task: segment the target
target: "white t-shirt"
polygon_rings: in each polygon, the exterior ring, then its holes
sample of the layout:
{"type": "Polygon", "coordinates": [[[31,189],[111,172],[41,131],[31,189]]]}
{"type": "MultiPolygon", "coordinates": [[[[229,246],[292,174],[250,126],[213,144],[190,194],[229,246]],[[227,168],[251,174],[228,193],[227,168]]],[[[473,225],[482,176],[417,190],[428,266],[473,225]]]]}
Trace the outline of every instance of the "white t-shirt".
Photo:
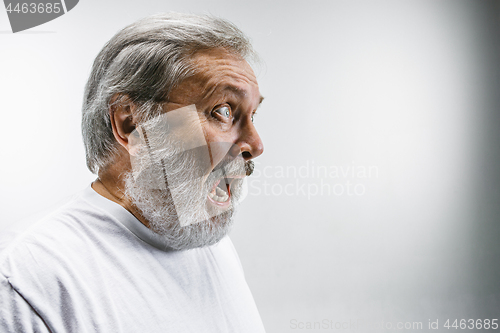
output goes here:
{"type": "Polygon", "coordinates": [[[0,238],[0,332],[129,332],[133,333],[176,332],[211,332],[218,333],[265,332],[234,247],[228,237],[213,246],[184,251],[165,251],[152,232],[121,206],[101,196],[89,187],[68,204],[19,235],[13,238],[4,232],[0,238]]]}

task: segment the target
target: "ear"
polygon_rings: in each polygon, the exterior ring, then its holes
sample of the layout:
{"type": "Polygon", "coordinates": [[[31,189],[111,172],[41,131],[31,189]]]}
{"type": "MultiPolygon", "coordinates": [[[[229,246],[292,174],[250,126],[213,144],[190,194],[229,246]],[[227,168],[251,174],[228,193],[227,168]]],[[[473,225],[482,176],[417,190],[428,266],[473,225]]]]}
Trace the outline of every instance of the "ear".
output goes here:
{"type": "Polygon", "coordinates": [[[136,124],[134,118],[136,106],[130,98],[126,95],[115,94],[110,101],[109,113],[113,134],[118,143],[128,151],[129,136],[135,128],[136,124]]]}

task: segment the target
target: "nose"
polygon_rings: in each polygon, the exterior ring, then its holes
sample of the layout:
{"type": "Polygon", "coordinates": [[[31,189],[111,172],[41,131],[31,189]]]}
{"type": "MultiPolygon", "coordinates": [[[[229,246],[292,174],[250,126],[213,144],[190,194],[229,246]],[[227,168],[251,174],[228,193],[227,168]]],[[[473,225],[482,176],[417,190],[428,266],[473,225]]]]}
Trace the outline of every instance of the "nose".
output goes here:
{"type": "Polygon", "coordinates": [[[246,161],[250,160],[262,154],[264,150],[264,147],[261,139],[253,123],[250,121],[241,126],[239,131],[239,135],[238,139],[236,143],[239,148],[244,159],[246,161]]]}

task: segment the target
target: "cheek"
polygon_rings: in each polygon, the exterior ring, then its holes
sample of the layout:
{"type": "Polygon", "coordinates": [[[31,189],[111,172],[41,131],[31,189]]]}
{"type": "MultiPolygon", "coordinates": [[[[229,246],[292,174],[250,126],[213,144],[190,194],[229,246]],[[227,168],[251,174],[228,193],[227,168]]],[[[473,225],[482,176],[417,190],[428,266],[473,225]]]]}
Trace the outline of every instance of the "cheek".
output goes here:
{"type": "Polygon", "coordinates": [[[229,128],[219,124],[212,124],[209,122],[207,122],[202,126],[207,144],[218,143],[233,143],[235,140],[235,136],[233,132],[236,132],[232,126],[225,126],[229,128]]]}
{"type": "Polygon", "coordinates": [[[228,162],[238,155],[239,155],[239,149],[235,143],[235,139],[233,131],[226,132],[222,132],[216,129],[212,128],[205,128],[205,136],[210,156],[212,168],[219,164],[222,160],[226,159],[228,162]]]}

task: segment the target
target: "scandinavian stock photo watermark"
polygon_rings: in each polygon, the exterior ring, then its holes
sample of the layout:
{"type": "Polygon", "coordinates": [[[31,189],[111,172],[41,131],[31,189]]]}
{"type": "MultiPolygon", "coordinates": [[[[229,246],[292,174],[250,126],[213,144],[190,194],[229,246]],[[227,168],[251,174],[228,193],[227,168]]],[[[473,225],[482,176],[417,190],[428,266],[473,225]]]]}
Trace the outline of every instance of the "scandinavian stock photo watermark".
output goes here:
{"type": "Polygon", "coordinates": [[[265,165],[256,161],[254,173],[248,180],[248,194],[258,196],[297,196],[306,197],[310,199],[317,196],[362,196],[367,194],[367,183],[379,177],[379,167],[376,165],[361,165],[353,161],[349,164],[337,165],[324,165],[311,161],[306,161],[300,165],[265,165]]]}
{"type": "Polygon", "coordinates": [[[436,319],[438,318],[423,320],[399,320],[387,321],[383,320],[369,321],[356,319],[342,320],[325,319],[312,321],[295,319],[290,319],[289,324],[289,328],[293,330],[330,330],[359,332],[390,331],[400,332],[404,330],[408,332],[426,330],[424,331],[435,330],[466,330],[470,331],[491,330],[498,330],[500,327],[498,318],[456,318],[436,319]]]}

